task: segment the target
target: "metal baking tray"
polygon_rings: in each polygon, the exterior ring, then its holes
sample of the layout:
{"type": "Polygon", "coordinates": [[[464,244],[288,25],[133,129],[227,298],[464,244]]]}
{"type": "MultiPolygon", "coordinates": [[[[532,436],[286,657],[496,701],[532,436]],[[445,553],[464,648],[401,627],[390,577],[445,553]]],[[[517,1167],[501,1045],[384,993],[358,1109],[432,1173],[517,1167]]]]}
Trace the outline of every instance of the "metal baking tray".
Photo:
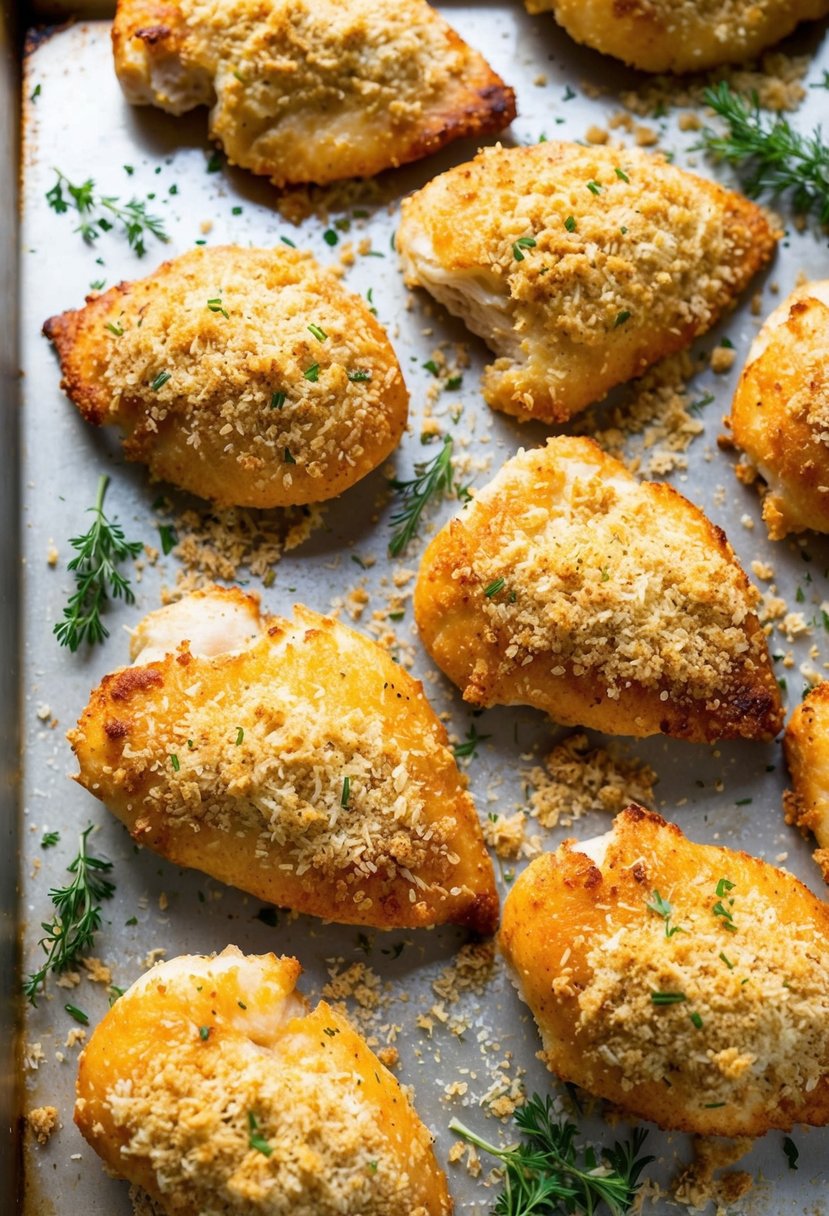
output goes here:
{"type": "MultiPolygon", "coordinates": [[[[411,1087],[444,1164],[454,1139],[446,1128],[453,1114],[494,1137],[512,1134],[488,1113],[493,1098],[519,1082],[529,1090],[559,1092],[534,1055],[540,1046],[532,1021],[498,964],[454,998],[440,980],[466,938],[459,930],[380,934],[280,914],[265,924],[259,901],[135,848],[118,822],[67,777],[74,765],[65,736],[101,675],[127,661],[127,629],[160,601],[161,585],[175,582],[175,555],[144,565],[135,602],[109,614],[110,640],[102,647],[73,656],[58,647],[51,633],[70,589],[68,538],[82,530],[100,472],[113,475],[106,506],[133,536],[158,546],[158,493],[142,467],[123,464],[116,439],[88,428],[60,392],[58,365],[39,329],[46,317],[81,302],[93,281],[138,277],[197,241],[270,244],[285,236],[329,263],[337,260],[345,240],[369,238],[375,256],[357,256],[344,282],[372,299],[397,349],[412,396],[410,430],[390,465],[401,478],[435,450],[421,445],[420,428],[432,380],[424,366],[439,341],[466,343],[471,358],[459,392],[442,394],[434,408],[444,428],[457,436],[473,482],[481,486],[519,446],[542,441],[545,431],[490,413],[476,389],[486,350],[424,295],[409,303],[391,246],[399,198],[476,150],[464,143],[355,191],[348,208],[330,215],[352,225],[334,249],[322,237],[329,224],[313,215],[294,228],[276,211],[272,188],[239,170],[210,171],[204,111],[179,119],[125,104],[112,70],[107,23],[80,19],[32,40],[23,67],[19,351],[23,380],[16,384],[14,279],[17,77],[10,9],[2,47],[3,234],[0,257],[7,298],[3,323],[3,437],[7,454],[19,451],[19,487],[11,458],[0,484],[5,524],[0,616],[3,771],[14,775],[16,656],[20,652],[25,765],[19,808],[14,780],[7,782],[2,823],[2,1075],[5,1122],[16,1127],[11,1050],[17,1014],[11,978],[16,949],[14,860],[18,853],[25,970],[33,968],[50,886],[63,882],[78,832],[93,821],[95,850],[113,860],[117,887],[95,950],[112,969],[113,982],[124,988],[144,970],[148,951],[214,951],[232,942],[246,950],[294,953],[306,968],[301,987],[314,998],[333,974],[364,964],[378,980],[346,1003],[377,1044],[399,1049],[398,1076],[411,1087]],[[172,239],[166,246],[152,241],[140,262],[113,231],[91,248],[44,200],[57,167],[77,182],[91,176],[106,194],[154,196],[172,239]],[[449,1019],[426,1032],[416,1020],[441,998],[449,1019]],[[59,847],[40,849],[43,830],[60,830],[59,847]],[[15,550],[19,501],[22,565],[15,550]]],[[[746,569],[754,559],[773,562],[778,592],[810,618],[828,597],[829,543],[812,535],[771,546],[765,537],[757,493],[740,485],[716,441],[743,358],[760,321],[805,270],[812,278],[829,276],[826,235],[790,226],[776,261],[719,329],[696,344],[703,354],[725,333],[738,351],[734,370],[724,377],[701,371],[692,383],[695,396],[716,398],[701,413],[705,431],[688,449],[688,468],[671,474],[671,481],[725,528],[746,569]],[[748,307],[752,291],[763,292],[759,318],[748,307]]],[[[23,1135],[24,1185],[17,1188],[15,1138],[3,1140],[0,1174],[2,1211],[123,1216],[132,1209],[125,1184],[107,1177],[71,1123],[77,1045],[65,1042],[76,1025],[63,1010],[67,1000],[87,1011],[93,1026],[107,1009],[106,989],[85,979],[69,992],[49,981],[49,998],[23,1011],[20,1108],[57,1105],[61,1126],[44,1148],[23,1135]]],[[[658,772],[657,807],[695,840],[719,842],[783,863],[819,893],[824,891],[807,843],[784,824],[780,800],[786,782],[779,745],[728,743],[709,747],[656,738],[622,745],[658,772]]],[[[517,1],[438,5],[517,91],[520,115],[505,141],[536,142],[541,136],[579,139],[620,109],[618,94],[645,79],[573,44],[549,16],[530,19],[517,1]]],[[[394,563],[388,559],[387,465],[326,510],[322,525],[275,567],[272,586],[250,577],[268,610],[287,613],[295,601],[325,612],[360,584],[371,596],[359,627],[385,606],[392,571],[417,568],[417,551],[394,563]],[[377,560],[363,571],[351,557],[377,560]]],[[[509,813],[528,803],[523,773],[563,735],[532,710],[495,709],[475,718],[477,731],[489,736],[468,769],[480,814],[509,813]]],[[[758,1178],[738,1209],[758,1215],[828,1212],[829,1130],[795,1129],[799,1169],[789,1170],[779,1133],[769,1134],[741,1164],[758,1178]]],[[[459,738],[470,728],[471,714],[418,647],[408,602],[403,620],[392,623],[400,649],[459,738]]],[[[799,664],[829,662],[829,634],[817,627],[790,643],[773,634],[772,651],[794,653],[787,695],[793,705],[803,692],[799,664]]],[[[477,1181],[460,1163],[447,1166],[458,1213],[484,1213],[493,1201],[486,1160],[477,1181]]],[[[690,149],[695,135],[679,131],[676,109],[661,118],[636,120],[656,129],[678,161],[729,181],[690,149]]],[[[654,1176],[665,1183],[691,1155],[688,1137],[650,1132],[654,1176]]],[[[817,83],[829,61],[827,26],[819,23],[806,28],[785,48],[812,56],[806,83],[817,83]]],[[[827,92],[811,88],[793,121],[806,130],[825,112],[827,92]]],[[[607,829],[608,819],[596,813],[577,825],[584,837],[607,829]]],[[[448,501],[429,514],[424,531],[432,531],[457,508],[448,501]]],[[[532,827],[550,848],[573,832],[532,827]]],[[[595,1114],[585,1118],[586,1133],[607,1136],[607,1125],[595,1114]]],[[[645,1203],[645,1212],[680,1210],[665,1196],[645,1203]]],[[[503,893],[512,863],[496,864],[503,893]]]]}

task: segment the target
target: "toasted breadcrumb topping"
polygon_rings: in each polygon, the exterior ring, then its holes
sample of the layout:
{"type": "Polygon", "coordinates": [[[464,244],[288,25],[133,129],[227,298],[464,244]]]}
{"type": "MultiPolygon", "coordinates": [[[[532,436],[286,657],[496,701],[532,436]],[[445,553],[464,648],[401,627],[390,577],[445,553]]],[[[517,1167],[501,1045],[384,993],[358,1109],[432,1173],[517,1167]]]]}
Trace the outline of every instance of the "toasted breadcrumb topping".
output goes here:
{"type": "Polygon", "coordinates": [[[56,1107],[48,1105],[29,1110],[26,1115],[26,1121],[38,1144],[42,1146],[48,1142],[57,1126],[58,1112],[56,1107]]]}
{"type": "Polygon", "coordinates": [[[566,738],[547,755],[542,766],[536,766],[522,774],[529,791],[530,812],[545,828],[553,828],[560,823],[568,827],[587,813],[597,811],[617,814],[632,802],[652,808],[654,804],[654,787],[658,780],[657,774],[647,765],[635,759],[622,756],[617,751],[591,747],[586,733],[578,732],[566,738]]]}
{"type": "Polygon", "coordinates": [[[825,1030],[829,1016],[829,962],[822,955],[812,924],[783,923],[768,900],[755,892],[730,891],[729,907],[735,930],[724,930],[725,917],[712,911],[718,900],[707,873],[704,877],[687,876],[687,884],[671,893],[671,924],[683,930],[667,936],[664,919],[649,912],[596,942],[587,956],[590,980],[578,995],[580,1036],[587,1059],[622,1070],[621,1084],[625,1091],[649,1082],[668,1082],[679,1073],[700,1097],[700,1103],[725,1102],[746,1108],[773,1109],[814,1089],[829,1068],[829,1046],[825,1030]],[[652,993],[683,993],[685,1000],[655,1008],[652,993]],[[693,1013],[701,1019],[698,1028],[689,1020],[693,1013]]]}
{"type": "Polygon", "coordinates": [[[737,565],[715,549],[705,530],[689,526],[682,512],[668,512],[650,485],[620,476],[611,479],[587,465],[570,468],[553,465],[542,473],[538,452],[517,455],[483,493],[489,503],[501,496],[508,505],[491,519],[486,548],[477,546],[469,566],[455,573],[480,582],[482,592],[502,580],[498,594],[481,595],[481,609],[492,630],[506,638],[501,672],[517,669],[540,655],[550,656],[552,675],[593,675],[602,682],[610,699],[630,685],[662,689],[662,700],[709,701],[717,699],[732,672],[751,659],[752,644],[744,629],[756,596],[737,565]],[[514,477],[533,478],[533,493],[510,494],[508,483],[514,477]]]}
{"type": "Polygon", "coordinates": [[[667,108],[696,107],[702,105],[704,90],[726,80],[733,91],[756,99],[761,108],[776,112],[795,110],[806,97],[806,89],[802,83],[811,65],[811,57],[807,55],[791,56],[779,51],[768,51],[757,63],[738,66],[723,66],[706,73],[678,80],[676,76],[658,75],[647,80],[640,88],[623,92],[620,99],[625,108],[640,116],[661,116],[667,108]]]}

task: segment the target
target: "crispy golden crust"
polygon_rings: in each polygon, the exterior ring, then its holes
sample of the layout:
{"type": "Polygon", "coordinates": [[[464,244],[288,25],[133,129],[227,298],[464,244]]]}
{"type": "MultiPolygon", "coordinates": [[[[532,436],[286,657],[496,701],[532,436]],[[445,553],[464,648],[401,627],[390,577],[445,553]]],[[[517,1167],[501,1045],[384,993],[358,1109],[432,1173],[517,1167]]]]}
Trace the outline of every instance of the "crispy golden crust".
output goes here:
{"type": "Polygon", "coordinates": [[[484,149],[473,161],[447,171],[404,202],[397,240],[408,282],[424,287],[484,339],[499,358],[484,371],[483,393],[490,406],[525,419],[562,422],[663,357],[684,348],[714,324],[771,254],[777,238],[760,209],[739,195],[668,164],[662,157],[638,151],[547,142],[532,147],[484,149]]]}
{"type": "Polygon", "coordinates": [[[701,1135],[754,1136],[798,1122],[829,1123],[829,909],[794,877],[746,854],[693,843],[657,815],[632,805],[615,820],[612,834],[582,847],[574,840],[532,862],[506,899],[500,943],[542,1033],[547,1065],[560,1076],[613,1103],[628,1114],[701,1135]],[[661,899],[671,905],[669,920],[646,906],[661,899]],[[686,998],[654,1002],[652,992],[686,998]]]}
{"type": "Polygon", "coordinates": [[[813,833],[819,846],[814,853],[814,859],[821,869],[825,880],[829,883],[829,682],[822,682],[794,709],[784,735],[784,751],[793,786],[784,796],[786,821],[797,825],[803,833],[813,833]]]}
{"type": "MultiPolygon", "coordinates": [[[[294,622],[265,616],[260,637],[231,651],[198,658],[183,639],[175,654],[104,677],[70,739],[80,766],[79,781],[127,825],[136,840],[178,864],[194,867],[273,903],[343,923],[412,928],[453,921],[485,934],[494,931],[499,909],[493,874],[472,801],[447,741],[446,733],[417,683],[378,644],[332,620],[297,607],[294,622]]],[[[238,591],[205,593],[205,607],[218,596],[249,600],[238,591]]]]}
{"type": "Polygon", "coordinates": [[[519,453],[431,543],[422,561],[414,598],[416,623],[427,651],[473,705],[531,704],[563,724],[590,726],[610,733],[643,736],[659,732],[699,742],[725,737],[771,739],[783,725],[780,699],[763,632],[752,609],[756,598],[725,537],[696,507],[666,485],[641,483],[590,440],[564,437],[548,440],[547,447],[519,453]]]}
{"type": "Polygon", "coordinates": [[[280,0],[265,6],[253,0],[183,0],[171,5],[146,0],[119,0],[112,34],[116,71],[128,99],[135,104],[154,104],[177,114],[203,103],[211,104],[210,135],[222,145],[231,162],[271,178],[276,186],[303,182],[328,183],[341,178],[370,176],[428,155],[461,136],[479,136],[504,129],[516,115],[514,93],[424,0],[280,0]]]}
{"type": "Polygon", "coordinates": [[[220,504],[263,508],[321,501],[342,493],[382,462],[398,443],[407,420],[408,396],[397,359],[385,333],[361,298],[344,290],[334,273],[319,266],[311,255],[286,248],[270,250],[222,246],[198,249],[165,263],[145,279],[117,285],[101,295],[88,297],[85,307],[48,319],[43,331],[58,349],[63,387],[88,422],[117,424],[124,433],[125,455],[148,465],[153,475],[220,504]],[[323,333],[322,341],[308,327],[313,325],[323,333]]]}
{"type": "Polygon", "coordinates": [[[735,444],[746,453],[749,463],[738,466],[738,476],[745,481],[758,472],[769,486],[763,500],[763,517],[772,540],[779,540],[791,532],[814,531],[829,532],[829,280],[800,286],[767,320],[752,347],[736,391],[729,421],[735,444]]]}
{"type": "Polygon", "coordinates": [[[799,22],[829,14],[829,0],[524,0],[529,13],[552,12],[559,24],[576,40],[636,67],[650,71],[683,73],[750,59],[791,33],[799,22]]]}
{"type": "Polygon", "coordinates": [[[216,957],[182,956],[153,968],[120,997],[95,1031],[80,1059],[75,1120],[85,1138],[113,1172],[144,1188],[169,1216],[198,1212],[218,1216],[246,1216],[253,1211],[273,1216],[398,1216],[403,1211],[421,1216],[449,1216],[451,1205],[444,1176],[435,1159],[430,1136],[398,1084],[347,1021],[322,1001],[311,1013],[294,989],[301,968],[295,959],[245,955],[232,946],[216,957]]]}

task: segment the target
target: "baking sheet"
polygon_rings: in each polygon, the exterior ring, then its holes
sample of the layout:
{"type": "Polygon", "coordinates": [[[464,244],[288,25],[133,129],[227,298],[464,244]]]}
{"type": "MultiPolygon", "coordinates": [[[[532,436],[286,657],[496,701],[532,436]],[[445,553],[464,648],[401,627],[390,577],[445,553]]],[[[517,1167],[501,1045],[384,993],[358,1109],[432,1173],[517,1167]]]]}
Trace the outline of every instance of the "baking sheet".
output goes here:
{"type": "MultiPolygon", "coordinates": [[[[392,1041],[400,1052],[399,1078],[413,1087],[418,1112],[436,1135],[438,1156],[444,1164],[453,1139],[446,1126],[454,1114],[490,1137],[512,1132],[487,1114],[491,1100],[519,1079],[528,1091],[558,1091],[535,1057],[539,1044],[531,1018],[501,971],[445,1008],[453,1025],[436,1023],[431,1036],[415,1023],[438,999],[433,987],[465,939],[459,930],[384,934],[279,915],[275,926],[262,923],[260,902],[138,849],[102,806],[66,778],[75,766],[63,732],[74,724],[98,678],[128,660],[126,630],[159,604],[161,585],[175,582],[173,554],[142,570],[134,607],[120,606],[106,618],[112,635],[105,646],[71,656],[51,636],[71,588],[68,537],[82,531],[101,471],[113,474],[106,509],[120,518],[128,535],[158,546],[158,487],[150,484],[143,467],[123,465],[115,438],[88,428],[60,392],[57,363],[39,329],[47,316],[79,304],[93,281],[138,277],[199,240],[270,245],[285,236],[326,263],[337,261],[344,240],[368,237],[377,256],[359,256],[344,277],[349,288],[372,295],[380,319],[389,329],[411,392],[411,427],[391,465],[400,478],[435,451],[419,441],[431,375],[423,366],[441,340],[467,342],[471,361],[459,393],[443,393],[435,409],[443,426],[480,467],[470,480],[482,486],[519,446],[542,441],[545,431],[490,413],[476,387],[488,353],[456,322],[419,292],[410,309],[391,245],[399,197],[476,150],[464,143],[382,180],[380,202],[369,185],[345,211],[353,230],[332,250],[322,237],[328,225],[313,217],[294,228],[275,210],[271,188],[239,170],[210,171],[204,111],[179,119],[126,106],[114,77],[106,23],[77,23],[42,42],[26,61],[21,259],[22,427],[26,749],[22,865],[26,971],[39,966],[39,924],[49,914],[48,889],[64,882],[79,830],[95,822],[94,850],[113,860],[117,894],[107,905],[96,949],[122,989],[143,972],[148,950],[213,952],[232,942],[245,950],[295,953],[306,969],[301,988],[313,999],[330,977],[356,963],[378,976],[381,1001],[371,1017],[352,1000],[351,1007],[381,1046],[392,1041]],[[150,242],[141,261],[113,231],[90,249],[74,231],[73,215],[55,216],[44,201],[57,167],[75,182],[92,176],[102,193],[145,198],[164,219],[171,243],[150,242]],[[39,847],[44,830],[60,830],[61,843],[48,851],[39,847]],[[456,1081],[467,1089],[451,1098],[444,1091],[456,1081]],[[46,561],[53,544],[60,554],[56,568],[46,561]]],[[[813,536],[772,545],[765,538],[757,494],[739,484],[716,441],[740,367],[760,321],[747,306],[752,291],[761,291],[764,317],[804,270],[812,277],[829,277],[826,236],[790,228],[777,260],[721,328],[697,345],[710,352],[717,333],[727,333],[739,356],[729,376],[697,375],[693,395],[716,397],[702,412],[705,430],[688,451],[689,468],[669,478],[724,528],[743,562],[772,561],[780,594],[811,619],[828,596],[829,544],[813,536]]],[[[652,738],[625,746],[658,772],[657,807],[694,839],[726,844],[784,864],[818,892],[824,891],[807,843],[783,823],[781,796],[785,783],[779,746],[730,742],[711,748],[652,738]]],[[[509,137],[519,143],[557,137],[579,139],[619,109],[617,92],[644,79],[574,45],[548,16],[531,19],[513,3],[438,6],[517,91],[520,114],[509,137]]],[[[26,1012],[25,1106],[57,1105],[61,1127],[45,1148],[26,1143],[25,1212],[121,1216],[132,1211],[125,1184],[109,1178],[70,1122],[78,1044],[66,1046],[77,1026],[62,1006],[70,1000],[96,1023],[108,1007],[106,989],[85,979],[70,991],[49,982],[48,997],[26,1012]]],[[[277,565],[272,586],[250,579],[269,611],[288,613],[295,601],[325,612],[358,583],[371,595],[362,623],[384,606],[394,570],[417,568],[417,550],[389,562],[385,472],[380,469],[326,511],[323,527],[277,565]],[[364,572],[351,559],[377,560],[364,572]]],[[[479,733],[490,736],[468,768],[480,815],[509,814],[527,803],[521,774],[561,736],[534,711],[495,709],[474,718],[479,733]]],[[[826,1213],[829,1130],[795,1129],[799,1169],[789,1171],[779,1132],[760,1141],[744,1164],[759,1180],[739,1209],[755,1213],[826,1213]]],[[[469,730],[473,717],[417,645],[410,606],[393,627],[438,712],[446,712],[459,739],[469,730]]],[[[816,667],[829,660],[829,634],[817,627],[793,644],[772,637],[773,653],[794,652],[796,665],[787,672],[789,705],[798,701],[805,681],[797,668],[817,646],[816,667]]],[[[487,1212],[496,1194],[483,1185],[489,1162],[478,1181],[453,1164],[447,1170],[459,1213],[487,1212]]],[[[666,1181],[690,1155],[687,1137],[650,1132],[655,1176],[666,1181]]],[[[714,169],[689,151],[694,135],[677,131],[675,111],[660,120],[637,119],[662,131],[661,147],[712,176],[714,169]]],[[[829,54],[825,25],[809,27],[794,46],[815,55],[807,80],[818,83],[829,54]]],[[[795,118],[808,128],[826,107],[827,92],[815,88],[795,118]]],[[[425,535],[450,517],[457,505],[447,501],[429,514],[425,535]]],[[[583,837],[606,830],[608,819],[594,814],[577,826],[583,837]]],[[[513,864],[495,863],[503,893],[513,864]]],[[[607,1136],[601,1119],[586,1118],[586,1131],[607,1136]]],[[[550,848],[572,832],[541,832],[550,848]]],[[[663,1197],[645,1211],[678,1210],[663,1197]]]]}

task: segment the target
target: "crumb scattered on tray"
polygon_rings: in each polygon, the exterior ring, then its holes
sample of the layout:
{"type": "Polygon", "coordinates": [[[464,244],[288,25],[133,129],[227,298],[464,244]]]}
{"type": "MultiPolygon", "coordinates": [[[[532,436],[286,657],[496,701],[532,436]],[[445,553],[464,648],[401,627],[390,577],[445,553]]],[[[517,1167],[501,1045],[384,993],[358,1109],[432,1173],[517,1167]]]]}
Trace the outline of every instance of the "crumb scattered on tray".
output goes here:
{"type": "Polygon", "coordinates": [[[592,749],[585,733],[578,732],[570,736],[552,750],[545,759],[543,766],[537,766],[522,774],[529,791],[530,812],[544,827],[551,828],[559,824],[569,826],[585,814],[595,810],[616,814],[633,801],[652,808],[654,804],[653,789],[658,780],[657,774],[647,765],[636,759],[623,757],[616,750],[592,749]]]}
{"type": "Polygon", "coordinates": [[[43,1145],[47,1144],[57,1126],[58,1116],[57,1108],[50,1105],[34,1108],[26,1113],[26,1121],[32,1133],[38,1144],[43,1145]]]}
{"type": "Polygon", "coordinates": [[[765,54],[759,62],[737,67],[720,67],[707,73],[690,76],[679,82],[675,76],[656,75],[639,88],[621,94],[621,102],[630,112],[642,116],[662,117],[669,108],[688,108],[702,105],[704,90],[725,80],[734,91],[750,96],[755,93],[761,108],[776,112],[796,110],[807,94],[803,82],[812,61],[808,55],[792,56],[772,51],[765,54]]]}
{"type": "Polygon", "coordinates": [[[725,1216],[731,1206],[750,1190],[753,1184],[753,1177],[745,1171],[729,1171],[717,1178],[715,1173],[733,1164],[747,1154],[755,1143],[750,1137],[726,1141],[713,1138],[693,1137],[694,1161],[679,1174],[673,1185],[673,1196],[676,1201],[694,1209],[704,1209],[710,1204],[715,1204],[717,1216],[725,1216]]]}

